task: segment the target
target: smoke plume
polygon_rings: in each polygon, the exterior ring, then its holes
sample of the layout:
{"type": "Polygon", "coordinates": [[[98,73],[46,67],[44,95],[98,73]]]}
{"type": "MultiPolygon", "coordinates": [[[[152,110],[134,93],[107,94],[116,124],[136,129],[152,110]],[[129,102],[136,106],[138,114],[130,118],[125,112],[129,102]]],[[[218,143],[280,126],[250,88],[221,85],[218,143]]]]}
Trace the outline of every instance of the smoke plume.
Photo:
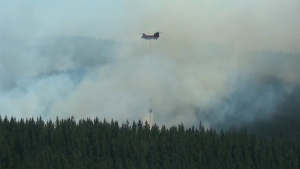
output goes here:
{"type": "MultiPolygon", "coordinates": [[[[89,117],[96,117],[117,120],[123,122],[127,120],[149,120],[149,100],[152,99],[153,121],[160,125],[175,125],[182,122],[185,126],[198,125],[200,121],[207,127],[214,127],[226,129],[238,128],[264,121],[271,121],[285,110],[297,113],[298,107],[292,110],[287,108],[292,107],[295,102],[299,88],[300,56],[298,49],[300,42],[298,36],[300,27],[299,2],[295,1],[284,2],[278,1],[252,1],[247,3],[232,1],[220,2],[192,1],[188,2],[174,1],[174,3],[160,2],[145,4],[135,3],[136,9],[126,5],[117,7],[123,15],[117,16],[103,9],[104,16],[98,18],[73,4],[69,10],[78,9],[83,16],[79,18],[77,13],[56,18],[53,22],[50,16],[51,11],[48,7],[42,15],[40,9],[18,4],[7,9],[1,19],[3,32],[0,36],[0,108],[1,116],[5,115],[20,118],[41,116],[45,119],[64,118],[73,116],[77,119],[89,117]],[[163,31],[157,41],[151,41],[151,55],[150,52],[150,41],[141,40],[138,33],[150,31],[149,26],[152,30],[163,31]],[[46,24],[40,22],[46,18],[50,21],[46,24]]],[[[57,16],[64,8],[57,8],[57,16]]],[[[97,10],[90,6],[92,12],[97,10]]]]}

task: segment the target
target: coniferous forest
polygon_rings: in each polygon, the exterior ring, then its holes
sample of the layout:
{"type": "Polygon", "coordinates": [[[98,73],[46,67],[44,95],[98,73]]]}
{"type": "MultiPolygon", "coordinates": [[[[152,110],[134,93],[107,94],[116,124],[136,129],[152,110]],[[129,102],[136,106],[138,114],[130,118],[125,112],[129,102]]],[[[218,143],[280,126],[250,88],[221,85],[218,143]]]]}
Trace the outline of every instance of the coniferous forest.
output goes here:
{"type": "Polygon", "coordinates": [[[226,168],[230,169],[237,168],[243,169],[252,168],[300,168],[300,142],[296,140],[281,139],[261,137],[249,132],[244,129],[240,131],[217,131],[214,129],[205,129],[200,123],[198,127],[185,128],[182,124],[168,128],[164,126],[160,127],[154,124],[151,128],[148,124],[140,121],[130,123],[128,122],[120,124],[116,121],[109,121],[96,119],[82,119],[76,122],[74,118],[50,120],[45,121],[41,118],[19,119],[5,117],[0,119],[0,168],[131,168],[226,168]]]}

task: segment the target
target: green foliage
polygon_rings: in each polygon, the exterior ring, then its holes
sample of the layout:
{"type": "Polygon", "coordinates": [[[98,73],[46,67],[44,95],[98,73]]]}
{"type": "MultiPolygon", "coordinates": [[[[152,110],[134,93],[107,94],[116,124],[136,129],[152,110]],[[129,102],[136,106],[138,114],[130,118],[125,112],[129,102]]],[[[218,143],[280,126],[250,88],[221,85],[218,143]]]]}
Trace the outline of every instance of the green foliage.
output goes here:
{"type": "Polygon", "coordinates": [[[133,122],[131,126],[128,121],[120,125],[117,121],[106,122],[105,118],[102,122],[97,118],[93,120],[88,118],[75,121],[74,117],[67,119],[61,119],[57,118],[54,122],[50,120],[45,122],[42,118],[32,119],[22,119],[18,121],[14,118],[0,117],[0,168],[123,168],[227,168],[300,168],[300,145],[299,141],[259,137],[252,133],[247,133],[246,129],[241,130],[240,132],[232,131],[218,133],[213,129],[205,130],[201,123],[199,128],[192,127],[187,129],[182,124],[168,128],[163,125],[160,129],[155,123],[152,127],[147,123],[140,122],[133,122]]]}

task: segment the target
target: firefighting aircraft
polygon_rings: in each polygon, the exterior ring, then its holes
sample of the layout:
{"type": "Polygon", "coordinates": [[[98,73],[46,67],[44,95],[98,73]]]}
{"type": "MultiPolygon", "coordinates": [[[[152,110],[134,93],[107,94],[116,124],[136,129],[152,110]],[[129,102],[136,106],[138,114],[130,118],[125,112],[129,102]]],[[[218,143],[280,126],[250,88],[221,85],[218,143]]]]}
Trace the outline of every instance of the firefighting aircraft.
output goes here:
{"type": "Polygon", "coordinates": [[[157,32],[152,35],[147,35],[144,33],[142,33],[142,37],[141,38],[148,40],[155,39],[153,40],[157,40],[159,37],[159,33],[161,32],[157,32]]]}

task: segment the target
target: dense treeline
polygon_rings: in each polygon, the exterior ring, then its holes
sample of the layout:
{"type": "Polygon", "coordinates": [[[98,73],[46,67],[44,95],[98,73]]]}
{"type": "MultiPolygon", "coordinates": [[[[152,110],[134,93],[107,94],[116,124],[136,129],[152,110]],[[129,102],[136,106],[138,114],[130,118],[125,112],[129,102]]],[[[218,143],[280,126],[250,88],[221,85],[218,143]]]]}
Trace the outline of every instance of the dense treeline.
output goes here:
{"type": "Polygon", "coordinates": [[[249,168],[300,168],[300,142],[280,139],[258,137],[254,134],[248,133],[245,129],[239,132],[223,132],[217,133],[214,129],[206,130],[200,123],[199,127],[184,128],[183,124],[168,128],[163,125],[160,129],[157,125],[153,125],[151,129],[147,123],[144,124],[140,121],[131,123],[131,125],[127,122],[119,125],[117,121],[101,121],[97,118],[93,119],[83,119],[77,122],[73,118],[44,121],[40,118],[36,119],[18,119],[0,118],[0,168],[231,168],[240,168],[244,169],[249,168]]]}

